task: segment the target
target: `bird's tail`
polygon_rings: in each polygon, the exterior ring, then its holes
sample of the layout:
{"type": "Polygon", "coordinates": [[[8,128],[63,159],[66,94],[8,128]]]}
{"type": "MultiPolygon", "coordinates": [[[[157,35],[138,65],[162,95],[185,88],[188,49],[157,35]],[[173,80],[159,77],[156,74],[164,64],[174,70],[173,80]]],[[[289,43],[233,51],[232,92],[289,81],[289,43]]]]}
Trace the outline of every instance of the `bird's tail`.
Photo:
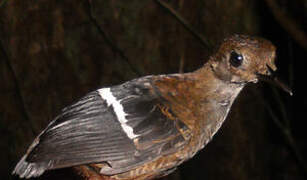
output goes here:
{"type": "Polygon", "coordinates": [[[20,161],[19,161],[14,170],[12,173],[13,174],[19,175],[20,178],[26,178],[37,177],[44,173],[44,171],[50,167],[50,163],[43,162],[35,163],[27,162],[26,159],[27,155],[24,155],[20,161]]]}

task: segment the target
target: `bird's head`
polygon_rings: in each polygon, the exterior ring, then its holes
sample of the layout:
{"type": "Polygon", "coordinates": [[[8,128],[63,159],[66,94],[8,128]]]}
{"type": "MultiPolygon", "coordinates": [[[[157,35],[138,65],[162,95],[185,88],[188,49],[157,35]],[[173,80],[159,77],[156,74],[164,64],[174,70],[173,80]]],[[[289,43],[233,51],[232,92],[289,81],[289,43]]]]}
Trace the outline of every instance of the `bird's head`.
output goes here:
{"type": "Polygon", "coordinates": [[[212,56],[209,62],[212,69],[216,76],[220,79],[229,83],[241,84],[245,84],[249,82],[254,82],[255,84],[259,80],[267,80],[275,83],[280,86],[291,94],[291,90],[277,79],[274,72],[277,69],[274,62],[275,60],[275,52],[276,48],[270,41],[260,38],[252,37],[244,35],[235,35],[225,39],[220,46],[216,54],[212,56]]]}

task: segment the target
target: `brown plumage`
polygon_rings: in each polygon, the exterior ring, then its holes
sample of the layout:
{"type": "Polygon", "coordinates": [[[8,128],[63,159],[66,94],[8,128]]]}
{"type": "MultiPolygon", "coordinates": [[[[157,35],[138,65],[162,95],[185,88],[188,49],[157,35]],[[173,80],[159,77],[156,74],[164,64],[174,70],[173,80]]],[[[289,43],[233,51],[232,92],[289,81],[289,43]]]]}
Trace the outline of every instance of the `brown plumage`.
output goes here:
{"type": "Polygon", "coordinates": [[[86,96],[78,102],[63,110],[62,114],[53,121],[40,135],[16,167],[14,173],[26,178],[40,175],[46,170],[74,166],[86,179],[117,179],[128,180],[132,179],[141,180],[150,179],[166,175],[172,172],[178,165],[191,158],[209,142],[223,123],[235,99],[246,83],[252,82],[256,83],[260,77],[271,75],[271,70],[277,70],[274,63],[275,57],[275,47],[268,41],[263,39],[240,35],[235,35],[224,40],[216,53],[211,56],[206,64],[198,70],[190,73],[169,75],[149,76],[133,80],[122,85],[100,89],[86,96]],[[87,136],[80,134],[76,135],[75,131],[93,134],[87,136]],[[98,126],[106,133],[100,133],[98,126]],[[88,126],[81,126],[84,121],[88,126]],[[115,140],[108,140],[109,136],[115,140]],[[111,129],[106,131],[106,127],[111,129]],[[98,107],[91,110],[92,107],[98,107]]]}

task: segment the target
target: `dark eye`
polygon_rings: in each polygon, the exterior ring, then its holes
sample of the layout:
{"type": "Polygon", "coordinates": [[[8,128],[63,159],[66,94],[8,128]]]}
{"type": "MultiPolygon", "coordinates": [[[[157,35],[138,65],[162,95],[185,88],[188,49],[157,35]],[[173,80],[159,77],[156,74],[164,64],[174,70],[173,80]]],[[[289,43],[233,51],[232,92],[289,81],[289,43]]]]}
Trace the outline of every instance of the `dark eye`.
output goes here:
{"type": "Polygon", "coordinates": [[[230,64],[235,67],[239,67],[242,63],[243,61],[243,57],[242,55],[237,53],[234,51],[232,53],[231,51],[230,60],[230,64]]]}

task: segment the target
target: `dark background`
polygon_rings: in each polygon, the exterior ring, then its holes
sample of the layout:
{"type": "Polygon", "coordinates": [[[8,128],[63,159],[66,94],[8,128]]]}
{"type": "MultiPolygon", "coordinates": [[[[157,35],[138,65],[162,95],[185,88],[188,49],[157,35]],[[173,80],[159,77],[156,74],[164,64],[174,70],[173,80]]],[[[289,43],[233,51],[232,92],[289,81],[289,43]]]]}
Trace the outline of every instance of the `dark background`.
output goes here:
{"type": "MultiPolygon", "coordinates": [[[[0,179],[18,179],[10,174],[16,164],[33,140],[61,109],[90,91],[102,86],[107,86],[120,83],[138,77],[151,74],[161,74],[193,71],[200,67],[210,55],[207,47],[156,1],[128,0],[115,0],[93,1],[81,0],[74,1],[64,0],[42,1],[28,0],[24,1],[12,0],[0,0],[0,161],[0,179]]],[[[191,160],[185,163],[174,173],[164,178],[176,180],[211,179],[232,179],[236,180],[253,179],[307,179],[306,160],[306,107],[307,103],[305,67],[307,44],[306,32],[307,0],[301,0],[256,0],[188,0],[166,1],[188,24],[214,47],[224,37],[237,33],[261,36],[270,40],[277,46],[277,63],[279,75],[294,88],[294,93],[292,97],[282,91],[264,83],[252,84],[245,88],[233,105],[230,115],[211,143],[191,160]]],[[[71,168],[49,171],[39,178],[43,180],[60,179],[80,179],[71,168]]]]}

